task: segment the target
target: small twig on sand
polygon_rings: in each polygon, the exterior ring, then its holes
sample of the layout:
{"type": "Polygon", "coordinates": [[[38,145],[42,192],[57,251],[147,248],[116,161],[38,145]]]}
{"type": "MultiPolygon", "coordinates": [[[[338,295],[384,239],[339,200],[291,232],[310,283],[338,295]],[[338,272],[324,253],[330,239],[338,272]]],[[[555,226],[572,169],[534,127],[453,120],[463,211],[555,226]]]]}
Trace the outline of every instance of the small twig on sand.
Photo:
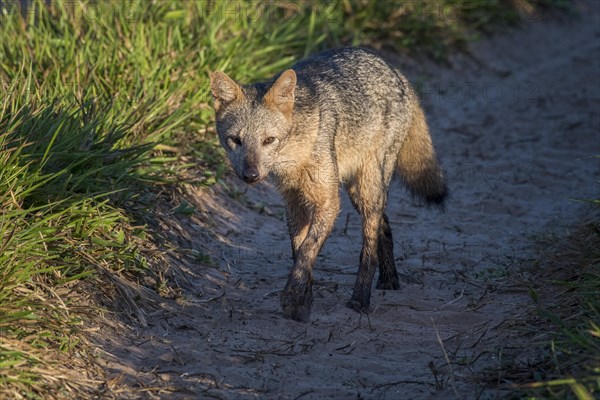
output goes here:
{"type": "Polygon", "coordinates": [[[361,323],[363,316],[366,316],[369,330],[371,333],[375,331],[376,330],[372,327],[370,319],[369,314],[365,312],[360,312],[359,315],[358,323],[357,323],[356,327],[348,331],[347,334],[351,333],[361,328],[361,323]]]}
{"type": "Polygon", "coordinates": [[[225,295],[225,292],[222,292],[222,293],[216,296],[212,297],[208,299],[194,300],[190,300],[189,303],[194,304],[199,304],[208,303],[221,298],[225,295]]]}
{"type": "Polygon", "coordinates": [[[456,381],[454,373],[449,358],[442,340],[439,334],[439,330],[437,328],[433,319],[431,319],[438,342],[439,343],[441,347],[446,361],[450,372],[451,384],[454,393],[457,398],[460,398],[459,394],[456,388],[456,381]]]}
{"type": "Polygon", "coordinates": [[[295,398],[294,400],[296,400],[300,399],[305,396],[309,394],[314,393],[314,390],[310,390],[306,391],[302,393],[296,397],[295,398]]]}
{"type": "Polygon", "coordinates": [[[439,310],[440,310],[458,301],[463,298],[466,288],[466,286],[465,286],[458,297],[444,304],[437,308],[439,310]]]}
{"type": "Polygon", "coordinates": [[[281,291],[279,288],[278,290],[270,291],[264,294],[263,299],[267,299],[265,298],[270,297],[276,294],[278,295],[281,291]]]}

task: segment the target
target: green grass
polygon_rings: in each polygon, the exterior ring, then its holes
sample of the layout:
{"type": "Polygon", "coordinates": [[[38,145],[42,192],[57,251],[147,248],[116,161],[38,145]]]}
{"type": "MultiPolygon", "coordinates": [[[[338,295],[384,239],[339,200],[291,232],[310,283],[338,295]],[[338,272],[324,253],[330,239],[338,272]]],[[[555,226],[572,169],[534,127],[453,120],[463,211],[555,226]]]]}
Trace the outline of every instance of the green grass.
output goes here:
{"type": "Polygon", "coordinates": [[[327,31],[327,42],[336,45],[367,45],[375,48],[424,53],[439,60],[444,60],[450,53],[458,49],[465,50],[468,42],[486,33],[490,33],[503,27],[516,25],[522,21],[539,21],[541,10],[549,8],[569,9],[570,0],[435,0],[413,1],[392,0],[388,1],[366,0],[340,0],[331,2],[300,1],[301,4],[321,4],[321,11],[326,18],[335,23],[325,24],[317,23],[317,31],[327,31]]]}
{"type": "Polygon", "coordinates": [[[547,327],[536,330],[536,336],[545,331],[547,339],[536,345],[544,356],[532,372],[532,378],[527,382],[517,385],[531,398],[579,399],[584,400],[596,398],[600,393],[600,217],[596,213],[593,221],[584,225],[568,239],[566,244],[559,244],[558,251],[546,260],[542,260],[544,267],[554,272],[541,283],[546,289],[555,288],[541,298],[545,301],[540,303],[541,324],[547,327]]]}
{"type": "MultiPolygon", "coordinates": [[[[0,2],[0,394],[2,398],[94,397],[101,382],[82,380],[68,372],[79,368],[96,369],[94,359],[80,356],[88,349],[78,328],[96,309],[94,300],[119,282],[111,274],[131,283],[153,274],[165,276],[152,261],[154,255],[145,244],[154,239],[144,222],[156,199],[152,194],[184,180],[201,186],[216,183],[226,169],[215,139],[207,78],[210,70],[223,70],[241,82],[266,78],[304,56],[324,47],[346,44],[359,44],[405,51],[421,51],[439,58],[487,28],[518,21],[518,14],[512,1],[456,0],[433,0],[420,3],[366,0],[338,0],[331,2],[299,0],[291,2],[124,1],[88,2],[51,2],[50,8],[39,2],[24,13],[8,6],[17,2],[0,2]],[[99,288],[88,298],[82,289],[99,288]]],[[[190,213],[195,211],[184,206],[175,212],[190,213]]],[[[540,3],[522,0],[520,4],[540,3]]]]}

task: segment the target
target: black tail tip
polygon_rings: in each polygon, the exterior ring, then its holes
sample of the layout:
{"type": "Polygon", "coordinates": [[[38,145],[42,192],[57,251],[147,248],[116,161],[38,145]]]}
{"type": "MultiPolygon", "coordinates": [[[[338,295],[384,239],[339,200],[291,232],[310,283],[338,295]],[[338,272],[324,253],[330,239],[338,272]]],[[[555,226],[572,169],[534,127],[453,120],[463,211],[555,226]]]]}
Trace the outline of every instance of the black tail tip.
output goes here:
{"type": "Polygon", "coordinates": [[[446,186],[440,191],[435,193],[431,193],[423,197],[428,207],[439,209],[440,212],[444,212],[446,208],[446,202],[449,196],[449,192],[446,186]]]}

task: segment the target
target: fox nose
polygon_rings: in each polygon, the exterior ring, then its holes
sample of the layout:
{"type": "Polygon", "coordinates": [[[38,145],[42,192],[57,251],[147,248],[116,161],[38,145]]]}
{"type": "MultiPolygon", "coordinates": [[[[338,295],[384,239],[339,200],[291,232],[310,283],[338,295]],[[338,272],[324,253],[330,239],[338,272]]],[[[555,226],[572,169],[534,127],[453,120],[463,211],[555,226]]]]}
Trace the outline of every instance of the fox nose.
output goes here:
{"type": "Polygon", "coordinates": [[[247,183],[254,183],[258,181],[259,179],[259,173],[257,169],[258,168],[248,168],[243,174],[243,180],[247,183]]]}

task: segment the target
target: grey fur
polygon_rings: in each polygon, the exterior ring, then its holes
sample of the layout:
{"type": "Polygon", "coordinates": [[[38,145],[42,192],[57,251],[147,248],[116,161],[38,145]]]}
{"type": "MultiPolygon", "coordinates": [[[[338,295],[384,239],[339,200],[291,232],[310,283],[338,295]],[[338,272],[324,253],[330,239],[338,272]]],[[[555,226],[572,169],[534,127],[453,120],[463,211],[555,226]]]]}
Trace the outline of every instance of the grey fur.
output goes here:
{"type": "Polygon", "coordinates": [[[296,64],[267,82],[241,86],[221,72],[211,73],[211,88],[215,101],[217,132],[237,175],[246,182],[253,183],[269,177],[277,186],[285,200],[294,262],[287,284],[281,295],[281,303],[285,317],[308,322],[312,300],[312,270],[318,253],[332,229],[339,210],[339,184],[345,186],[355,207],[363,219],[363,246],[358,274],[353,294],[348,306],[358,311],[368,311],[372,281],[377,265],[381,271],[377,287],[381,289],[399,289],[399,283],[393,256],[393,240],[387,217],[384,212],[390,182],[396,172],[412,194],[441,207],[448,191],[433,148],[424,115],[416,95],[407,80],[378,55],[363,48],[342,48],[319,53],[296,64]]]}

